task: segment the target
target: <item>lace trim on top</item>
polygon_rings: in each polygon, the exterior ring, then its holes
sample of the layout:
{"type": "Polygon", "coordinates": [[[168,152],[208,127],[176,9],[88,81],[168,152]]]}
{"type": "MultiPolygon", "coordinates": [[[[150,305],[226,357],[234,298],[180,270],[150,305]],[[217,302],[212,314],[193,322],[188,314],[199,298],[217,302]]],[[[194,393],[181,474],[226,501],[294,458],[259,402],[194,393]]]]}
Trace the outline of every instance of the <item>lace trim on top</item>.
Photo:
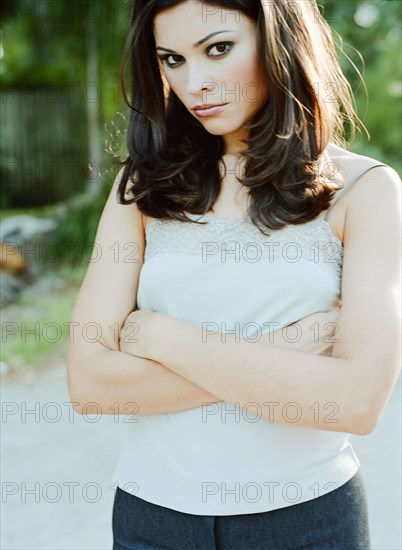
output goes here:
{"type": "Polygon", "coordinates": [[[187,213],[188,217],[201,221],[208,220],[208,224],[200,225],[174,220],[164,220],[153,218],[149,221],[146,227],[146,244],[144,262],[157,254],[166,253],[182,253],[199,255],[206,261],[202,256],[214,254],[226,261],[242,261],[254,262],[266,259],[272,263],[277,257],[295,263],[301,259],[312,261],[321,265],[329,271],[339,277],[341,273],[343,258],[343,248],[341,240],[333,234],[329,224],[325,219],[318,219],[297,225],[288,225],[280,229],[271,231],[270,236],[264,236],[251,221],[244,219],[236,219],[218,218],[209,214],[200,215],[187,213]],[[234,250],[236,254],[230,253],[234,250]]]}

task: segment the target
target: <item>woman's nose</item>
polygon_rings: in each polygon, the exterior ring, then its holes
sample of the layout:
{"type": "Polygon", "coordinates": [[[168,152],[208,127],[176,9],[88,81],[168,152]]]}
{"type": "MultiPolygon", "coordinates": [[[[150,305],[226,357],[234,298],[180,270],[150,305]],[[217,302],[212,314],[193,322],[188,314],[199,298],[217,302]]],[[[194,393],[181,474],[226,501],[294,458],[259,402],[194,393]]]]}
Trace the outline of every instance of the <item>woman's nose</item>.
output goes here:
{"type": "MultiPolygon", "coordinates": [[[[216,93],[218,89],[218,85],[212,80],[210,76],[203,72],[199,65],[195,65],[188,68],[186,84],[186,92],[189,94],[198,94],[201,92],[206,95],[212,95],[216,93]]],[[[203,102],[208,102],[205,98],[203,102]]]]}

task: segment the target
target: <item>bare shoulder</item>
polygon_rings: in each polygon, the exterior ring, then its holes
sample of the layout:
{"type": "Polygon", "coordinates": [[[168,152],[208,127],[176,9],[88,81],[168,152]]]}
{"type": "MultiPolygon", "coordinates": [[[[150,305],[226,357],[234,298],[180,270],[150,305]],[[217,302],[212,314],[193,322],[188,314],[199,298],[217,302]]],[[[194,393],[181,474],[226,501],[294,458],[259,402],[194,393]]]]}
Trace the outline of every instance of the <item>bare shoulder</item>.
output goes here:
{"type": "Polygon", "coordinates": [[[393,232],[401,223],[401,192],[402,188],[401,181],[397,172],[389,166],[371,166],[371,167],[360,176],[357,182],[353,185],[348,194],[347,207],[347,220],[350,225],[354,219],[356,224],[360,220],[365,220],[365,225],[370,224],[370,218],[372,223],[378,230],[379,224],[393,232]]]}
{"type": "Polygon", "coordinates": [[[388,233],[389,238],[397,239],[401,226],[401,193],[402,189],[401,180],[396,170],[382,161],[374,158],[354,153],[339,148],[338,158],[342,160],[345,175],[345,184],[352,183],[339,203],[343,203],[344,219],[344,240],[350,242],[352,235],[358,235],[363,227],[365,235],[373,244],[381,233],[383,240],[388,233]]]}
{"type": "MultiPolygon", "coordinates": [[[[134,202],[128,205],[124,205],[124,208],[129,214],[132,218],[133,223],[136,225],[137,231],[141,231],[143,237],[145,234],[145,227],[146,223],[145,220],[147,217],[140,210],[136,202],[134,202]]],[[[114,196],[114,200],[117,204],[121,204],[117,198],[117,194],[122,178],[124,170],[124,167],[122,167],[116,176],[109,198],[109,200],[112,200],[112,195],[114,196]]],[[[125,190],[125,195],[124,195],[126,199],[131,199],[132,195],[128,193],[132,186],[132,176],[128,181],[125,190]]]]}
{"type": "Polygon", "coordinates": [[[352,152],[337,145],[331,142],[327,145],[327,152],[331,160],[341,175],[345,177],[346,181],[352,176],[363,172],[376,164],[385,164],[382,160],[376,159],[372,157],[352,152]]]}
{"type": "Polygon", "coordinates": [[[352,180],[356,180],[360,183],[352,185],[345,197],[347,201],[358,200],[368,196],[372,198],[384,196],[384,192],[393,195],[400,193],[401,183],[400,177],[396,171],[382,160],[348,151],[330,142],[328,148],[328,152],[337,169],[344,179],[345,184],[352,180]]]}
{"type": "Polygon", "coordinates": [[[351,152],[330,142],[327,147],[327,153],[333,168],[333,180],[344,185],[337,190],[331,203],[332,215],[330,219],[331,228],[341,241],[344,242],[346,219],[352,214],[351,209],[355,212],[365,208],[370,202],[374,204],[389,203],[398,199],[401,185],[399,176],[395,170],[389,166],[383,165],[383,161],[367,156],[351,152]]]}
{"type": "MultiPolygon", "coordinates": [[[[145,238],[146,227],[148,223],[152,218],[141,212],[138,207],[137,203],[132,203],[130,206],[134,212],[136,218],[141,220],[141,226],[143,235],[145,238]]],[[[124,166],[119,172],[116,178],[115,183],[115,191],[116,193],[120,182],[123,174],[124,166]]],[[[132,178],[137,178],[137,171],[130,179],[126,188],[125,197],[132,198],[132,195],[129,195],[128,192],[131,188],[130,181],[132,184],[132,178]]]]}

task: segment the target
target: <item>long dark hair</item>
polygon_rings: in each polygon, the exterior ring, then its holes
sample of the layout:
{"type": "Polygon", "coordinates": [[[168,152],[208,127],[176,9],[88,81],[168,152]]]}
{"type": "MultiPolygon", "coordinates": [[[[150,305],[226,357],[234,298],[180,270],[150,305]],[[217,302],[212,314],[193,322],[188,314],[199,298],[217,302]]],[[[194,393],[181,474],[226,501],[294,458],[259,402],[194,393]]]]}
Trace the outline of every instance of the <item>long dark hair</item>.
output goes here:
{"type": "MultiPolygon", "coordinates": [[[[334,172],[340,189],[345,183],[327,155],[326,148],[330,141],[340,146],[345,147],[344,121],[349,122],[353,136],[359,118],[354,110],[352,90],[340,67],[331,28],[320,13],[315,2],[279,0],[268,2],[256,0],[209,0],[204,4],[239,11],[256,22],[256,39],[270,91],[268,99],[247,127],[250,131],[246,149],[240,153],[246,159],[243,178],[238,177],[241,184],[248,188],[250,198],[249,217],[265,235],[267,229],[279,229],[288,224],[301,224],[316,218],[320,212],[327,209],[334,194],[334,172]]],[[[163,10],[180,4],[184,0],[135,0],[133,7],[130,27],[122,59],[120,78],[125,100],[130,109],[127,137],[127,158],[120,162],[124,167],[118,190],[119,203],[125,204],[136,202],[142,214],[157,218],[194,222],[185,213],[204,214],[211,209],[221,190],[222,175],[219,166],[224,150],[223,137],[211,134],[190,114],[163,77],[156,55],[153,25],[154,16],[163,10]],[[123,77],[127,53],[130,61],[131,103],[127,96],[123,77]]]]}

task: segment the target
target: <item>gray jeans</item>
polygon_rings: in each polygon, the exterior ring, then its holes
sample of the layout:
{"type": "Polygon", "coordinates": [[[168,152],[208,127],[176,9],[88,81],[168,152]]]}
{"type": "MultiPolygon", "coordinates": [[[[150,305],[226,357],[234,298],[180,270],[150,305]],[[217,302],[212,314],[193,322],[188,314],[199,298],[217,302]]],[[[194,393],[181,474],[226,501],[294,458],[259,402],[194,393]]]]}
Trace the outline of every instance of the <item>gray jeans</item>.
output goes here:
{"type": "Polygon", "coordinates": [[[112,521],[113,535],[113,550],[292,550],[370,550],[367,504],[364,481],[359,470],[349,481],[336,489],[309,501],[267,512],[250,514],[221,516],[207,516],[187,514],[157,505],[141,499],[117,487],[114,500],[112,521]]]}

